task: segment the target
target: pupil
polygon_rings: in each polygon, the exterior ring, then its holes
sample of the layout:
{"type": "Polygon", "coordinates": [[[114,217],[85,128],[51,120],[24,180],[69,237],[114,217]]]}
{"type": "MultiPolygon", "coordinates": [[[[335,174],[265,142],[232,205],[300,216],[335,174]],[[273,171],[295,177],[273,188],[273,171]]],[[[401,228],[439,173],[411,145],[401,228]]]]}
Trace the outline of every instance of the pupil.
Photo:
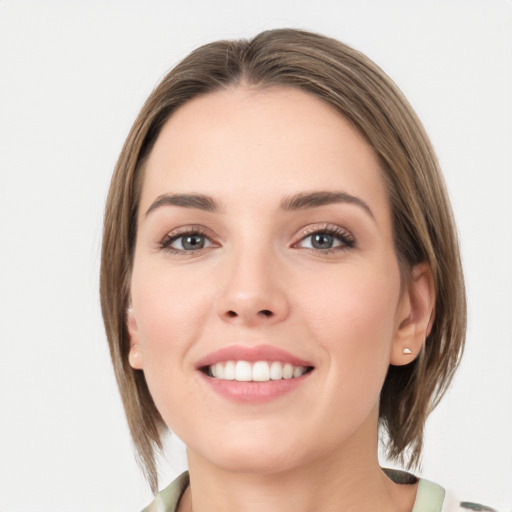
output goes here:
{"type": "Polygon", "coordinates": [[[203,248],[204,244],[204,239],[202,236],[198,235],[189,235],[183,238],[183,245],[184,249],[199,249],[203,248]]]}
{"type": "Polygon", "coordinates": [[[332,235],[324,234],[315,234],[313,238],[312,244],[314,248],[323,249],[327,248],[331,248],[333,243],[333,237],[332,235]]]}

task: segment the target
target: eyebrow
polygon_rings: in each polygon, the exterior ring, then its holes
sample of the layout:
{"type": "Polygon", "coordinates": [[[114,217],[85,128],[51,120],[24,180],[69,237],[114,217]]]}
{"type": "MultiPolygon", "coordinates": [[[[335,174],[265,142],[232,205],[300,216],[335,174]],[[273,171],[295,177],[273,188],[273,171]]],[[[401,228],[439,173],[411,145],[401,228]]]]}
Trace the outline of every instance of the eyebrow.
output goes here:
{"type": "Polygon", "coordinates": [[[220,206],[214,199],[208,196],[200,194],[164,194],[157,197],[155,201],[151,205],[146,212],[145,216],[147,217],[152,211],[164,206],[177,206],[187,208],[193,208],[208,212],[217,213],[220,211],[220,206]]]}
{"type": "Polygon", "coordinates": [[[371,218],[375,220],[375,218],[372,211],[366,202],[360,198],[344,192],[338,191],[316,191],[314,192],[297,194],[284,198],[281,204],[281,208],[285,211],[292,211],[318,207],[331,204],[342,203],[354,204],[362,208],[371,218]]]}
{"type": "MultiPolygon", "coordinates": [[[[332,204],[343,203],[353,204],[361,207],[372,219],[376,219],[367,203],[358,197],[352,195],[345,192],[337,191],[313,191],[315,192],[301,193],[285,197],[281,202],[280,208],[285,211],[293,211],[319,207],[332,204]]],[[[158,196],[145,213],[146,218],[153,211],[164,206],[176,206],[186,208],[192,208],[213,213],[218,213],[222,210],[220,204],[212,197],[201,194],[189,193],[191,194],[165,194],[158,196]]]]}

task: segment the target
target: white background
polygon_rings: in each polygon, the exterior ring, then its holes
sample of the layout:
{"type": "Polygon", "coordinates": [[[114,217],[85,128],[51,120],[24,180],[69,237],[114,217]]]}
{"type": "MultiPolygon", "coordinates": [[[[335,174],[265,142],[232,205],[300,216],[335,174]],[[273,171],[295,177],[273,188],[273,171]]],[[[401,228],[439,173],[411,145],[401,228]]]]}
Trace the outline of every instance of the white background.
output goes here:
{"type": "MultiPolygon", "coordinates": [[[[0,1],[0,509],[4,512],[139,511],[151,498],[135,462],[110,362],[98,304],[98,277],[102,212],[111,172],[127,132],[146,96],[166,71],[198,45],[215,39],[251,36],[264,29],[285,26],[310,29],[341,39],[368,54],[400,85],[422,119],[432,139],[444,169],[459,226],[468,287],[470,319],[467,354],[450,393],[429,420],[422,475],[457,491],[463,499],[478,499],[505,511],[512,510],[512,74],[512,2],[507,0],[391,1],[191,1],[0,1]]],[[[174,444],[163,472],[162,485],[184,469],[183,453],[174,444]]]]}

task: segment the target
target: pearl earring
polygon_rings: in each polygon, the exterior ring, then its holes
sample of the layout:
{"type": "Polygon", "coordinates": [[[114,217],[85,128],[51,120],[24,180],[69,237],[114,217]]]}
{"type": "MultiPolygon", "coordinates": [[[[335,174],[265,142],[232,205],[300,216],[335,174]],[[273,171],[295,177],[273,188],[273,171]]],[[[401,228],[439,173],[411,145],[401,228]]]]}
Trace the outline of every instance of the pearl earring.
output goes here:
{"type": "Polygon", "coordinates": [[[410,348],[406,347],[405,346],[402,350],[402,353],[405,355],[410,355],[412,354],[412,350],[410,348]]]}

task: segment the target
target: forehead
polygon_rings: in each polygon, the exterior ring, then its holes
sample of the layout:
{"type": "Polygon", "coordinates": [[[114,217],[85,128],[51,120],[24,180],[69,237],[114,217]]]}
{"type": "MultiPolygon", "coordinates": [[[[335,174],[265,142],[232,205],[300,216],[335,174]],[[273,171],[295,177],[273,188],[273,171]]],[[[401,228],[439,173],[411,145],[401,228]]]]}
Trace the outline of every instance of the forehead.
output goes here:
{"type": "Polygon", "coordinates": [[[189,101],[171,116],[164,126],[147,161],[141,201],[141,210],[159,195],[166,193],[199,192],[230,201],[236,201],[242,196],[259,204],[304,190],[341,190],[354,195],[363,196],[380,207],[387,208],[387,196],[378,159],[372,149],[349,121],[323,100],[299,89],[288,87],[256,89],[245,86],[238,86],[231,89],[214,92],[189,101]]]}

